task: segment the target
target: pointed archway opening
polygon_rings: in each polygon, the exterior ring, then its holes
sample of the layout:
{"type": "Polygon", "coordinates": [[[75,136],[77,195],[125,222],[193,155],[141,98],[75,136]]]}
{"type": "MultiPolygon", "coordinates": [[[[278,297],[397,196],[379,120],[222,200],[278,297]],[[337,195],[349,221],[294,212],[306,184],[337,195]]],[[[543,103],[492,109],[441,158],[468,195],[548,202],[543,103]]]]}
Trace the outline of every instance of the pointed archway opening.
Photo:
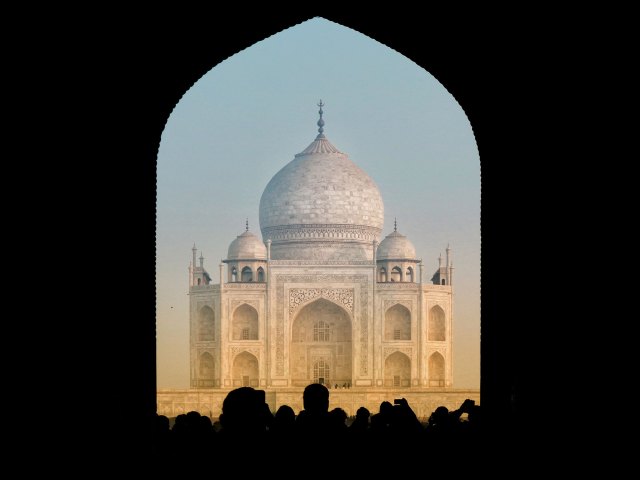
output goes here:
{"type": "Polygon", "coordinates": [[[232,371],[233,387],[240,387],[245,386],[248,387],[259,387],[259,370],[257,358],[252,354],[246,351],[241,353],[234,358],[232,371]]]}
{"type": "Polygon", "coordinates": [[[305,386],[311,383],[322,383],[326,385],[335,386],[351,385],[352,379],[352,334],[351,319],[346,311],[331,301],[322,298],[312,302],[301,308],[293,320],[291,339],[290,366],[292,385],[297,386],[305,386]]]}

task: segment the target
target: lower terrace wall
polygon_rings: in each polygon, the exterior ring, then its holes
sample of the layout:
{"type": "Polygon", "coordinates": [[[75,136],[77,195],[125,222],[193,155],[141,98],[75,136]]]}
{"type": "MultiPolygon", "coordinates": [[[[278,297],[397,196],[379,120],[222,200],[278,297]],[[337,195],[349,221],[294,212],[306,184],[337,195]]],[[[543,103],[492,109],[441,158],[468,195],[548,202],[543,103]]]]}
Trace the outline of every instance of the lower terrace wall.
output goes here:
{"type": "MultiPolygon", "coordinates": [[[[339,406],[350,416],[354,416],[359,407],[364,406],[373,414],[378,413],[381,402],[386,401],[393,403],[395,398],[406,398],[410,406],[421,421],[426,421],[435,409],[442,405],[451,410],[457,409],[467,397],[480,403],[480,391],[471,389],[441,389],[433,388],[428,390],[405,388],[401,389],[385,388],[374,388],[360,389],[356,387],[347,389],[329,389],[330,410],[339,406]]],[[[163,389],[157,391],[157,413],[172,418],[190,411],[198,411],[200,414],[211,417],[215,422],[221,413],[223,400],[231,389],[195,389],[173,390],[163,389]]],[[[289,405],[298,414],[303,408],[303,388],[281,388],[279,389],[265,389],[267,402],[273,414],[283,404],[289,405]]]]}

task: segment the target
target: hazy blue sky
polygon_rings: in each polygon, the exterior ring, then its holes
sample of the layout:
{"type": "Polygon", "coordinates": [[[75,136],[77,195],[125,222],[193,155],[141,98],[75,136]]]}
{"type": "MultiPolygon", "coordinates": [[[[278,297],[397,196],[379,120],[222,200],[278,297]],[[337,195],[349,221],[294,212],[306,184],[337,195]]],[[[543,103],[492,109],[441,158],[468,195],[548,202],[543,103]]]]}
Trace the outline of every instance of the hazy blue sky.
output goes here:
{"type": "Polygon", "coordinates": [[[454,388],[479,388],[480,294],[480,161],[470,123],[458,103],[432,75],[395,51],[357,32],[323,19],[313,19],[270,37],[217,65],[186,92],[167,121],[158,154],[157,251],[157,372],[159,388],[189,388],[188,266],[194,242],[205,257],[205,266],[217,284],[220,260],[225,259],[229,243],[242,232],[248,216],[250,229],[259,237],[258,209],[261,195],[271,177],[317,136],[318,100],[323,99],[326,137],[370,175],[380,189],[385,207],[385,225],[382,238],[392,231],[395,216],[398,222],[398,231],[408,236],[425,265],[424,280],[428,281],[438,265],[437,258],[450,242],[454,261],[454,388]]]}

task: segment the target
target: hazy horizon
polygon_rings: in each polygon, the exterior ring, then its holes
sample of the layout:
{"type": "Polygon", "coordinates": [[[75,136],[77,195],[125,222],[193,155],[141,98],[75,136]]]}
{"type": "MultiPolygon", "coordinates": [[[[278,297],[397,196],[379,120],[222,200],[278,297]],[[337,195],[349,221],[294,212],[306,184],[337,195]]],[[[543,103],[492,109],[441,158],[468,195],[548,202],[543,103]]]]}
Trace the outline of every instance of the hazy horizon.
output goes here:
{"type": "Polygon", "coordinates": [[[215,283],[219,282],[219,263],[226,257],[228,245],[244,230],[247,217],[251,231],[261,238],[258,217],[259,198],[270,179],[317,136],[318,100],[323,99],[326,137],[377,183],[384,201],[385,221],[380,241],[391,232],[396,217],[399,231],[411,240],[424,264],[423,282],[428,282],[438,265],[438,257],[451,244],[454,267],[453,349],[453,388],[480,388],[480,161],[471,126],[459,104],[433,76],[402,55],[358,32],[318,17],[278,33],[233,56],[209,71],[184,94],[167,121],[158,153],[157,188],[156,306],[157,330],[157,388],[189,388],[189,335],[188,268],[194,242],[205,258],[205,267],[215,283]]]}

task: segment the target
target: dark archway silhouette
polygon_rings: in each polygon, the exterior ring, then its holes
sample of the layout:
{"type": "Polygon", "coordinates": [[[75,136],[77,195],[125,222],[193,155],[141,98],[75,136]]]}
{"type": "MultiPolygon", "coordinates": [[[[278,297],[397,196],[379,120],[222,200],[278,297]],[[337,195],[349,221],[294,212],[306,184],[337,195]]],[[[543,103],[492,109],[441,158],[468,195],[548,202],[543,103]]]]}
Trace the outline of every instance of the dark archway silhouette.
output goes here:
{"type": "MultiPolygon", "coordinates": [[[[155,260],[152,245],[154,235],[155,157],[165,121],[181,96],[200,76],[231,55],[287,27],[308,19],[313,15],[287,15],[276,18],[262,18],[254,23],[243,16],[224,18],[230,30],[202,28],[203,43],[196,41],[197,34],[171,39],[171,50],[159,31],[148,33],[145,44],[158,46],[147,51],[142,63],[129,42],[113,58],[114,72],[125,72],[126,80],[119,87],[109,75],[100,91],[101,112],[106,132],[111,132],[112,123],[107,110],[111,108],[123,134],[121,139],[116,139],[108,149],[103,148],[108,142],[101,142],[105,164],[114,166],[102,174],[105,185],[121,184],[121,203],[133,208],[123,208],[118,222],[142,233],[133,237],[126,246],[107,253],[107,261],[139,265],[146,278],[153,278],[155,260]],[[134,166],[124,158],[114,164],[112,152],[134,151],[139,162],[134,166]],[[123,121],[121,113],[133,105],[135,113],[123,121]]],[[[484,201],[491,176],[495,177],[506,153],[516,151],[517,135],[509,135],[504,129],[514,132],[516,127],[507,125],[498,134],[483,129],[488,115],[501,101],[505,106],[524,96],[521,85],[500,83],[499,87],[487,88],[480,73],[492,69],[499,76],[503,58],[482,54],[490,51],[481,35],[476,36],[476,42],[461,49],[442,42],[429,42],[430,38],[437,38],[423,19],[415,19],[385,10],[384,13],[367,15],[367,19],[341,14],[322,13],[324,17],[361,32],[395,49],[428,70],[449,90],[464,108],[474,128],[481,155],[493,153],[491,165],[483,165],[483,231],[500,230],[500,216],[484,201]],[[493,63],[487,68],[478,68],[478,58],[493,63]]],[[[155,300],[153,286],[121,287],[134,301],[130,314],[143,320],[128,328],[128,338],[122,339],[119,326],[101,334],[106,345],[118,344],[124,354],[104,369],[108,376],[118,374],[119,383],[133,393],[127,411],[155,411],[155,326],[153,311],[155,300]]],[[[514,378],[514,361],[510,339],[518,338],[517,326],[509,326],[497,302],[483,302],[482,386],[484,402],[494,400],[499,407],[507,409],[511,395],[510,380],[514,378]]],[[[514,246],[502,245],[498,256],[496,243],[483,236],[483,297],[494,298],[498,282],[493,282],[497,272],[507,271],[507,260],[520,256],[514,246]]],[[[525,286],[501,285],[501,297],[514,296],[525,286]]],[[[518,235],[519,222],[510,225],[513,235],[518,235]]],[[[106,205],[96,204],[94,208],[107,210],[106,205]]],[[[120,32],[123,38],[134,38],[126,32],[120,32]]],[[[115,272],[111,284],[117,284],[115,272]]],[[[112,318],[118,317],[114,306],[112,318]]],[[[105,198],[111,196],[105,187],[105,198]]],[[[502,192],[510,186],[501,185],[502,192]]]]}

